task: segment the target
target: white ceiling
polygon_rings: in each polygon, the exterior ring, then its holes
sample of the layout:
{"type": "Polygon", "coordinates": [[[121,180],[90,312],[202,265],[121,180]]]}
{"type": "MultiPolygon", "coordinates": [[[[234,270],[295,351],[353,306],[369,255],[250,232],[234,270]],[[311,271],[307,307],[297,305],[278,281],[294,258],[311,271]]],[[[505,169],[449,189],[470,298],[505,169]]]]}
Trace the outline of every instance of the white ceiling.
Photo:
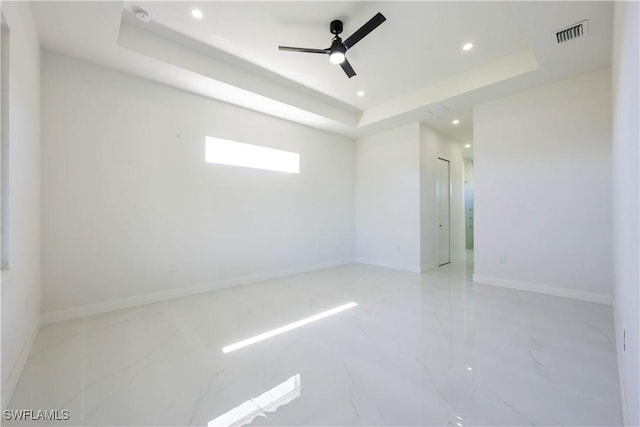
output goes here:
{"type": "Polygon", "coordinates": [[[213,2],[197,4],[206,17],[201,20],[193,19],[186,4],[171,2],[149,2],[142,5],[155,21],[178,32],[237,56],[266,69],[364,110],[380,103],[422,88],[426,82],[433,82],[528,47],[526,41],[518,31],[510,12],[509,3],[409,2],[399,6],[397,2],[278,2],[213,2]],[[332,65],[324,55],[292,53],[279,51],[276,46],[283,45],[322,48],[330,47],[332,36],[329,31],[329,23],[334,19],[341,19],[344,23],[343,40],[378,12],[383,13],[387,20],[348,52],[347,56],[358,75],[349,80],[339,67],[332,65]],[[461,47],[464,42],[473,41],[479,34],[483,37],[470,52],[462,52],[461,47]],[[458,17],[454,26],[446,20],[452,16],[458,17]],[[359,98],[355,93],[364,89],[366,97],[359,98]]]}
{"type": "Polygon", "coordinates": [[[376,1],[196,2],[192,1],[128,2],[46,2],[32,2],[32,9],[42,44],[45,48],[252,109],[349,136],[355,137],[419,119],[460,142],[472,142],[472,106],[522,90],[608,66],[610,59],[612,20],[612,2],[482,2],[376,1]],[[349,80],[338,66],[329,64],[327,56],[278,51],[278,45],[323,48],[330,46],[329,22],[335,18],[344,21],[343,40],[378,12],[388,19],[346,54],[358,75],[349,80]],[[558,46],[554,32],[584,19],[590,20],[588,36],[558,46]],[[132,11],[141,6],[152,18],[150,25],[134,20],[132,11]],[[194,7],[204,12],[204,18],[198,21],[190,15],[194,7]],[[461,48],[465,42],[473,42],[475,48],[465,53],[461,48]],[[455,117],[461,121],[457,126],[450,124],[455,117]],[[362,98],[355,95],[360,89],[366,93],[362,98]]]}

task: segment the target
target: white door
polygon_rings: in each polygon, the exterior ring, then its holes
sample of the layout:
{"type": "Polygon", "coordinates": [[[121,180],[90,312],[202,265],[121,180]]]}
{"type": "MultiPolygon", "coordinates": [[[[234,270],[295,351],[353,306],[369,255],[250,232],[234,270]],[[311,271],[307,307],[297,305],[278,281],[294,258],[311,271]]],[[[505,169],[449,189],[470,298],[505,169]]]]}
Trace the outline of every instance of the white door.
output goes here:
{"type": "Polygon", "coordinates": [[[438,265],[441,266],[450,263],[450,164],[448,160],[438,158],[437,165],[437,227],[438,225],[437,233],[438,265]]]}
{"type": "Polygon", "coordinates": [[[474,216],[474,192],[473,163],[470,161],[465,161],[464,185],[465,197],[465,218],[466,240],[466,249],[474,249],[474,232],[473,228],[474,216]]]}

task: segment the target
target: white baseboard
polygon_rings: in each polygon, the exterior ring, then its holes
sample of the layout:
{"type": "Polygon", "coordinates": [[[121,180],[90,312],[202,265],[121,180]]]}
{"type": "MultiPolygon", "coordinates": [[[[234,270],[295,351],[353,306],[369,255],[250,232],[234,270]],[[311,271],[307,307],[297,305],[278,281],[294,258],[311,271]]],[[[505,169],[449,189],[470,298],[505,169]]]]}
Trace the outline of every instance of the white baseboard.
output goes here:
{"type": "Polygon", "coordinates": [[[42,313],[42,323],[45,324],[84,317],[122,309],[135,307],[168,300],[205,293],[230,287],[239,286],[282,277],[314,271],[330,268],[353,263],[355,259],[349,258],[317,264],[262,274],[239,277],[180,288],[172,289],[141,295],[63,309],[49,311],[42,313]]]}
{"type": "Polygon", "coordinates": [[[1,397],[2,401],[2,410],[6,409],[12,396],[19,379],[25,366],[32,348],[41,326],[42,320],[42,315],[39,315],[36,320],[30,332],[30,334],[23,346],[14,365],[13,366],[9,375],[6,381],[2,386],[2,393],[1,397]]]}
{"type": "Polygon", "coordinates": [[[392,263],[387,262],[378,260],[363,258],[356,258],[354,262],[361,264],[365,264],[392,269],[418,273],[420,273],[422,268],[418,265],[411,265],[392,263]]]}
{"type": "Polygon", "coordinates": [[[473,281],[478,283],[537,293],[554,296],[609,305],[613,305],[613,296],[606,294],[579,290],[527,282],[497,278],[474,274],[473,281]]]}

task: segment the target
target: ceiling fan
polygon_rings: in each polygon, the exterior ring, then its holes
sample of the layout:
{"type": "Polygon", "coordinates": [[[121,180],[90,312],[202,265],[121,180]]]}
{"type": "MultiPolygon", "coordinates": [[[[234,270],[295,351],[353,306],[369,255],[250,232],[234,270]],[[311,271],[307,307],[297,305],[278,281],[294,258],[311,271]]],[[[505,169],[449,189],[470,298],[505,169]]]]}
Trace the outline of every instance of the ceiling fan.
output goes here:
{"type": "Polygon", "coordinates": [[[379,12],[343,42],[339,35],[343,30],[343,23],[339,20],[335,20],[330,23],[330,32],[335,35],[330,47],[325,49],[318,49],[294,47],[283,46],[279,46],[279,50],[296,52],[313,53],[328,54],[330,62],[334,64],[339,64],[346,74],[350,78],[356,75],[354,70],[346,58],[345,55],[347,51],[385,21],[387,19],[379,12]]]}

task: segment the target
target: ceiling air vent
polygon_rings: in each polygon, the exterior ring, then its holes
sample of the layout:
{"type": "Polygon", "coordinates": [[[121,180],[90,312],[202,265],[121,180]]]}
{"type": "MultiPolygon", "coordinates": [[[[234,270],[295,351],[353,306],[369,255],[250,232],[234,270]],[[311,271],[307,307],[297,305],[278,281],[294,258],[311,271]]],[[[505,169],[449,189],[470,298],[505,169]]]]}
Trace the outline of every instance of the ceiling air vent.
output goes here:
{"type": "Polygon", "coordinates": [[[579,22],[557,32],[556,33],[556,39],[558,44],[560,44],[568,41],[582,36],[586,34],[588,29],[588,20],[583,21],[579,22]]]}

